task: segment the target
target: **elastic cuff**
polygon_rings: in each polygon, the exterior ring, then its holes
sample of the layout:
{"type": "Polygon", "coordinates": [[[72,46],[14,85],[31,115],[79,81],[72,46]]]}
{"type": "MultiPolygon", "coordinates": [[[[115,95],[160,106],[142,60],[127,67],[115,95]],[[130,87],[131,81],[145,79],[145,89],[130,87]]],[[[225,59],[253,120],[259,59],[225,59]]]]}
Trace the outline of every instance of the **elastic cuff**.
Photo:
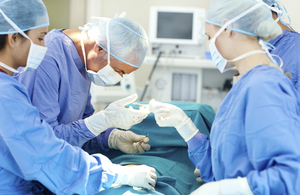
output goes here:
{"type": "Polygon", "coordinates": [[[242,188],[245,193],[243,194],[248,195],[254,195],[253,192],[252,192],[247,180],[247,178],[245,177],[241,178],[243,177],[238,177],[238,181],[240,182],[242,188]]]}
{"type": "Polygon", "coordinates": [[[187,144],[189,149],[192,149],[200,144],[198,143],[201,142],[202,139],[206,139],[207,137],[207,136],[203,134],[199,131],[198,132],[198,133],[189,140],[188,139],[187,144]]]}
{"type": "Polygon", "coordinates": [[[122,131],[115,129],[113,130],[112,130],[108,138],[108,144],[109,148],[118,150],[117,143],[116,144],[117,140],[117,135],[122,131]]]}
{"type": "Polygon", "coordinates": [[[95,134],[90,131],[85,122],[84,119],[80,119],[79,121],[78,119],[78,122],[80,126],[80,128],[81,126],[83,130],[84,128],[84,132],[83,132],[86,138],[91,139],[95,137],[95,134]]]}
{"type": "Polygon", "coordinates": [[[178,128],[177,129],[177,130],[181,136],[182,136],[185,141],[186,142],[187,142],[196,135],[199,131],[191,119],[189,118],[185,124],[178,128]]]}
{"type": "Polygon", "coordinates": [[[103,111],[101,111],[85,119],[84,120],[85,123],[87,127],[91,132],[97,136],[104,131],[110,127],[106,122],[104,118],[103,111]]]}
{"type": "Polygon", "coordinates": [[[107,130],[103,132],[98,136],[97,137],[98,142],[97,142],[99,147],[101,147],[104,151],[108,151],[110,149],[108,143],[109,136],[112,131],[115,128],[111,128],[107,129],[107,130]]]}
{"type": "Polygon", "coordinates": [[[123,180],[124,169],[126,169],[126,167],[124,167],[118,164],[114,164],[114,168],[116,175],[116,177],[114,181],[115,184],[123,184],[122,178],[123,180]]]}

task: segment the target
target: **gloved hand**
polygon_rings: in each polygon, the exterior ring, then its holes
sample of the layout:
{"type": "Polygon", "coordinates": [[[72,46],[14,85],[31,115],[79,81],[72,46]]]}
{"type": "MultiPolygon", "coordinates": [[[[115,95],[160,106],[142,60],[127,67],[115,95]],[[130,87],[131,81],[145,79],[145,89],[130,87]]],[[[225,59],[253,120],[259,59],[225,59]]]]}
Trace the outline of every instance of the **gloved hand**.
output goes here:
{"type": "Polygon", "coordinates": [[[190,194],[191,195],[239,195],[254,195],[251,190],[247,181],[246,177],[243,178],[239,177],[238,178],[232,179],[226,179],[214,182],[210,182],[205,184],[201,186],[190,194]]]}
{"type": "Polygon", "coordinates": [[[136,110],[131,107],[127,108],[123,107],[126,105],[132,103],[138,98],[137,94],[133,94],[133,95],[127,97],[116,101],[110,104],[106,109],[99,112],[89,117],[84,120],[87,127],[90,131],[96,135],[98,135],[102,132],[111,127],[114,127],[124,129],[128,129],[132,126],[139,123],[144,119],[147,117],[150,112],[146,109],[141,108],[140,106],[140,110],[136,110]]]}
{"type": "Polygon", "coordinates": [[[189,117],[185,114],[183,110],[182,110],[176,106],[170,104],[158,102],[153,99],[149,102],[149,110],[154,113],[156,121],[159,126],[164,127],[168,126],[175,127],[179,133],[184,139],[186,142],[196,135],[199,131],[189,117]]]}
{"type": "Polygon", "coordinates": [[[138,153],[142,154],[146,151],[150,150],[150,145],[148,144],[149,140],[149,138],[145,136],[139,135],[136,134],[131,131],[123,131],[115,129],[110,133],[108,140],[108,144],[111,149],[116,149],[128,154],[134,154],[138,153]]]}
{"type": "Polygon", "coordinates": [[[201,179],[200,175],[200,171],[197,167],[196,169],[195,167],[194,174],[196,177],[196,181],[200,183],[204,183],[205,182],[201,179]]]}
{"type": "Polygon", "coordinates": [[[117,165],[116,165],[115,169],[117,174],[118,174],[117,181],[116,179],[115,184],[130,185],[130,186],[141,187],[145,188],[149,190],[154,190],[155,185],[157,180],[156,170],[154,168],[144,165],[133,166],[129,167],[117,165]]]}

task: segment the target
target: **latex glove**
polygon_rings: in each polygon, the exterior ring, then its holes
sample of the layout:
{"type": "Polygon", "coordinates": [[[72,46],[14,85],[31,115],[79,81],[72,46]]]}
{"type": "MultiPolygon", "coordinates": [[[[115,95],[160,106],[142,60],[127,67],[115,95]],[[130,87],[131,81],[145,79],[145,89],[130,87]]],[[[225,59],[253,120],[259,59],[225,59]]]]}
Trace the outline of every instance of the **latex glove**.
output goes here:
{"type": "Polygon", "coordinates": [[[175,127],[179,133],[183,138],[186,142],[196,135],[199,131],[197,128],[188,116],[178,107],[170,104],[164,103],[159,102],[152,99],[149,104],[149,110],[154,113],[156,121],[159,126],[164,127],[168,126],[175,127]]]}
{"type": "Polygon", "coordinates": [[[154,190],[155,185],[157,180],[156,170],[153,168],[146,165],[131,166],[129,167],[124,166],[116,165],[115,169],[118,176],[114,184],[131,185],[129,186],[141,187],[145,188],[149,190],[154,190]]]}
{"type": "Polygon", "coordinates": [[[238,178],[232,179],[226,179],[214,182],[210,182],[205,184],[201,186],[190,194],[191,195],[254,195],[251,190],[247,181],[246,177],[243,178],[239,177],[238,178]]]}
{"type": "Polygon", "coordinates": [[[123,131],[115,129],[110,133],[108,140],[108,144],[111,149],[116,149],[128,154],[134,154],[138,153],[142,154],[146,151],[150,150],[150,145],[148,144],[149,140],[149,138],[145,136],[139,135],[136,134],[131,131],[123,131]]]}
{"type": "Polygon", "coordinates": [[[200,171],[197,167],[196,169],[195,167],[194,174],[196,177],[196,181],[200,183],[204,183],[205,182],[201,179],[200,175],[200,171]]]}
{"type": "Polygon", "coordinates": [[[96,135],[98,135],[102,132],[111,127],[114,127],[124,129],[128,129],[132,126],[139,123],[144,119],[147,117],[150,112],[146,109],[142,109],[138,110],[131,108],[133,107],[126,108],[124,107],[128,104],[132,103],[138,98],[137,94],[133,94],[133,95],[127,97],[116,101],[110,104],[106,109],[99,112],[89,117],[84,120],[87,127],[90,131],[96,135]]]}

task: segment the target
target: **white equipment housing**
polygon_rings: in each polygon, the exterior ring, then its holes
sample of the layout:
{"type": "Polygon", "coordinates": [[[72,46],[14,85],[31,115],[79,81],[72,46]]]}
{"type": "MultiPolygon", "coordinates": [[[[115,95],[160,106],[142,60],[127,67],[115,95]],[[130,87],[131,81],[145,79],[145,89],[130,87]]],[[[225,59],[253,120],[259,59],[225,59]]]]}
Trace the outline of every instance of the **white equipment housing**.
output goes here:
{"type": "Polygon", "coordinates": [[[121,99],[128,96],[133,94],[136,93],[136,90],[134,73],[130,73],[130,74],[123,75],[123,79],[117,84],[114,86],[106,87],[98,86],[92,83],[91,90],[92,99],[91,102],[94,103],[110,103],[116,100],[121,99]]]}

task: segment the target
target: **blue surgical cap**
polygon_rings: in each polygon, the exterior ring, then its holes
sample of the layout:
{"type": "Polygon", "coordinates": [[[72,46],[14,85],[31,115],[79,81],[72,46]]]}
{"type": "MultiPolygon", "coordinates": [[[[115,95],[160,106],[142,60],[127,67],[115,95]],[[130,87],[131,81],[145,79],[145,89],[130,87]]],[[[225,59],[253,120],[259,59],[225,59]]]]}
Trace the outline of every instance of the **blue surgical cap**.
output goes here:
{"type": "Polygon", "coordinates": [[[273,4],[277,1],[275,0],[263,0],[263,2],[270,6],[275,5],[273,4]]]}
{"type": "Polygon", "coordinates": [[[273,38],[279,35],[282,31],[280,27],[273,19],[271,10],[260,0],[212,0],[212,1],[208,9],[206,18],[206,22],[219,26],[223,26],[226,22],[234,18],[259,3],[262,5],[233,23],[227,28],[235,31],[254,36],[261,38],[266,41],[268,41],[273,38]]]}
{"type": "MultiPolygon", "coordinates": [[[[118,60],[138,69],[142,64],[146,55],[149,46],[148,37],[143,27],[136,22],[132,20],[125,18],[114,18],[109,21],[108,31],[110,42],[110,55],[118,60]]],[[[99,23],[96,25],[92,25],[89,31],[89,36],[93,36],[97,44],[101,47],[107,52],[107,35],[106,31],[107,25],[107,21],[105,22],[99,23]]]]}
{"type": "Polygon", "coordinates": [[[278,9],[279,12],[277,12],[278,17],[283,25],[284,25],[290,28],[294,31],[296,32],[291,26],[291,20],[289,15],[288,12],[284,6],[280,1],[274,0],[263,0],[263,2],[270,6],[272,6],[278,9]],[[289,19],[288,20],[288,22],[284,21],[285,18],[289,19]]]}
{"type": "MultiPolygon", "coordinates": [[[[45,6],[42,0],[0,0],[0,8],[5,15],[11,20],[23,31],[27,31],[33,29],[49,26],[49,19],[47,11],[45,6]]],[[[17,33],[18,31],[13,28],[5,19],[1,13],[0,14],[0,35],[6,34],[17,33]]]]}

